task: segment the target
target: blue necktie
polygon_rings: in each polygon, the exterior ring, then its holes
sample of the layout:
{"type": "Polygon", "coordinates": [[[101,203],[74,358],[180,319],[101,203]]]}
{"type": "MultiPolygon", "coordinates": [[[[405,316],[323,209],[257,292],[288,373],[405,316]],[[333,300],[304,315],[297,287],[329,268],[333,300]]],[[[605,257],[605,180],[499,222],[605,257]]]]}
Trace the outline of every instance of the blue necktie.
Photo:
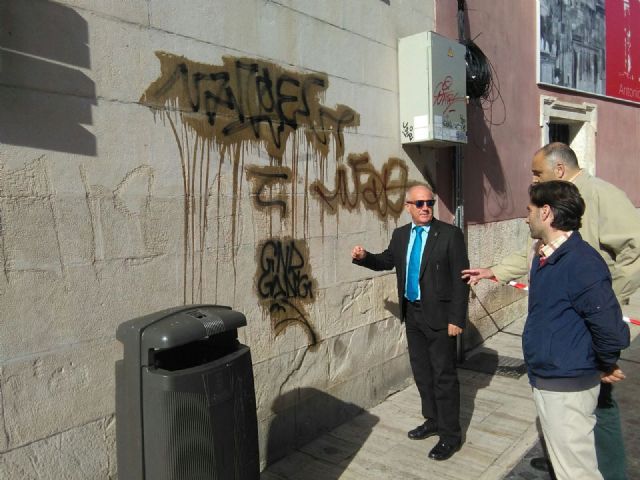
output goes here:
{"type": "Polygon", "coordinates": [[[409,261],[406,292],[408,300],[413,302],[417,300],[419,291],[419,277],[422,247],[422,241],[421,234],[423,230],[423,226],[415,226],[415,236],[414,241],[410,255],[409,261]]]}

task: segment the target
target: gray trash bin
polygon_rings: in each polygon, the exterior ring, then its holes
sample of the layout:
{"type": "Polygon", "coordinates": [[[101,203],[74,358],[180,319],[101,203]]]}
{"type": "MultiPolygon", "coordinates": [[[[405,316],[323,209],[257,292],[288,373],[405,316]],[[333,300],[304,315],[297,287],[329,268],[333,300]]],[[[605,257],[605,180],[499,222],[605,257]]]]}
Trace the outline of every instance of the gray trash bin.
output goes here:
{"type": "Polygon", "coordinates": [[[196,480],[259,479],[259,464],[256,409],[251,357],[249,348],[237,341],[237,328],[247,325],[245,316],[224,306],[206,305],[190,305],[165,310],[125,322],[118,327],[116,337],[124,346],[123,359],[116,362],[116,431],[118,474],[119,480],[196,480]]]}

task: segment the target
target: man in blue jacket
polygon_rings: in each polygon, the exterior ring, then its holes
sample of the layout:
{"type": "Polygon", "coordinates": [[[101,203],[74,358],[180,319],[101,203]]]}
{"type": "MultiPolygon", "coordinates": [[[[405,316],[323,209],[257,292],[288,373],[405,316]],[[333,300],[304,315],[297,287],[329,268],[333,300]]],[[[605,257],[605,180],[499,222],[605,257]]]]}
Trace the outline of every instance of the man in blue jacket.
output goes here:
{"type": "Polygon", "coordinates": [[[570,479],[602,479],[597,463],[593,431],[595,424],[595,411],[601,382],[612,383],[622,379],[615,372],[620,350],[629,346],[629,329],[622,319],[622,312],[611,286],[611,275],[602,257],[582,239],[579,232],[585,205],[576,186],[566,181],[549,181],[531,185],[527,220],[532,238],[537,239],[532,252],[528,315],[523,335],[523,350],[536,407],[557,480],[570,479]]]}

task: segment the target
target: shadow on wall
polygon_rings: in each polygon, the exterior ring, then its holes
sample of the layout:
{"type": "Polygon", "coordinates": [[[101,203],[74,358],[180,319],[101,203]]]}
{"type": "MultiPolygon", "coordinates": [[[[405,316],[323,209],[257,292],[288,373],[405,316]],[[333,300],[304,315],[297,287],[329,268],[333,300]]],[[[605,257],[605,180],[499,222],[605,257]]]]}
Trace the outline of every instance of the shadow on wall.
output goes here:
{"type": "Polygon", "coordinates": [[[70,8],[47,1],[4,0],[0,5],[0,108],[0,143],[95,156],[97,152],[96,137],[82,125],[92,125],[92,106],[97,104],[94,82],[80,68],[91,69],[87,22],[76,12],[70,8]]]}
{"type": "MultiPolygon", "coordinates": [[[[264,456],[270,471],[277,474],[278,466],[272,464],[298,448],[302,455],[309,455],[309,464],[319,461],[326,462],[326,467],[321,476],[313,476],[319,480],[330,480],[339,479],[351,460],[366,441],[375,425],[379,422],[379,418],[365,411],[357,405],[340,400],[322,391],[311,388],[303,388],[292,391],[280,396],[273,402],[272,409],[276,415],[269,428],[266,450],[264,456]],[[306,445],[313,440],[351,419],[350,428],[341,434],[336,432],[331,444],[326,444],[321,441],[306,445]]],[[[306,478],[305,472],[300,472],[300,478],[306,478]]]]}
{"type": "Polygon", "coordinates": [[[385,310],[394,316],[399,322],[401,315],[401,311],[399,303],[390,301],[386,298],[384,301],[384,306],[385,310]]]}
{"type": "Polygon", "coordinates": [[[487,217],[494,217],[506,213],[514,213],[512,193],[506,179],[493,138],[491,129],[484,117],[485,113],[483,109],[472,104],[468,107],[469,133],[469,144],[464,148],[463,171],[463,185],[465,201],[465,217],[467,223],[485,223],[487,217]],[[468,158],[473,158],[473,164],[469,164],[468,158]],[[485,213],[485,207],[490,210],[485,213]]]}
{"type": "Polygon", "coordinates": [[[422,175],[423,179],[421,179],[434,189],[434,194],[437,189],[436,163],[432,148],[415,144],[404,144],[402,147],[405,152],[422,175]]]}
{"type": "Polygon", "coordinates": [[[455,157],[455,148],[451,147],[437,147],[403,144],[403,149],[421,173],[425,182],[431,186],[438,199],[436,218],[448,223],[453,223],[455,208],[455,202],[453,185],[455,157]]]}
{"type": "MultiPolygon", "coordinates": [[[[482,108],[472,104],[468,106],[469,135],[469,143],[462,146],[463,184],[463,199],[465,223],[485,223],[487,214],[497,216],[506,212],[513,213],[513,202],[512,193],[505,177],[493,139],[491,130],[484,117],[485,113],[482,108]],[[485,213],[485,203],[491,211],[485,213]]],[[[403,149],[421,173],[425,182],[432,186],[438,197],[438,219],[452,224],[455,212],[454,172],[455,160],[455,146],[443,147],[432,147],[417,145],[403,145],[403,149]]]]}

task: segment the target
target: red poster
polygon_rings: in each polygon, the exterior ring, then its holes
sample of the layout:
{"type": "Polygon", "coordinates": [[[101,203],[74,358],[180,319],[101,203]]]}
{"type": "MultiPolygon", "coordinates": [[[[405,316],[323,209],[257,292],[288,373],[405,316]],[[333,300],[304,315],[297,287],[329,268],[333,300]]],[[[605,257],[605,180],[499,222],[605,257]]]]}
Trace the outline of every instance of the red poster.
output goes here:
{"type": "Polygon", "coordinates": [[[606,0],[606,95],[631,101],[640,102],[640,0],[606,0]]]}

